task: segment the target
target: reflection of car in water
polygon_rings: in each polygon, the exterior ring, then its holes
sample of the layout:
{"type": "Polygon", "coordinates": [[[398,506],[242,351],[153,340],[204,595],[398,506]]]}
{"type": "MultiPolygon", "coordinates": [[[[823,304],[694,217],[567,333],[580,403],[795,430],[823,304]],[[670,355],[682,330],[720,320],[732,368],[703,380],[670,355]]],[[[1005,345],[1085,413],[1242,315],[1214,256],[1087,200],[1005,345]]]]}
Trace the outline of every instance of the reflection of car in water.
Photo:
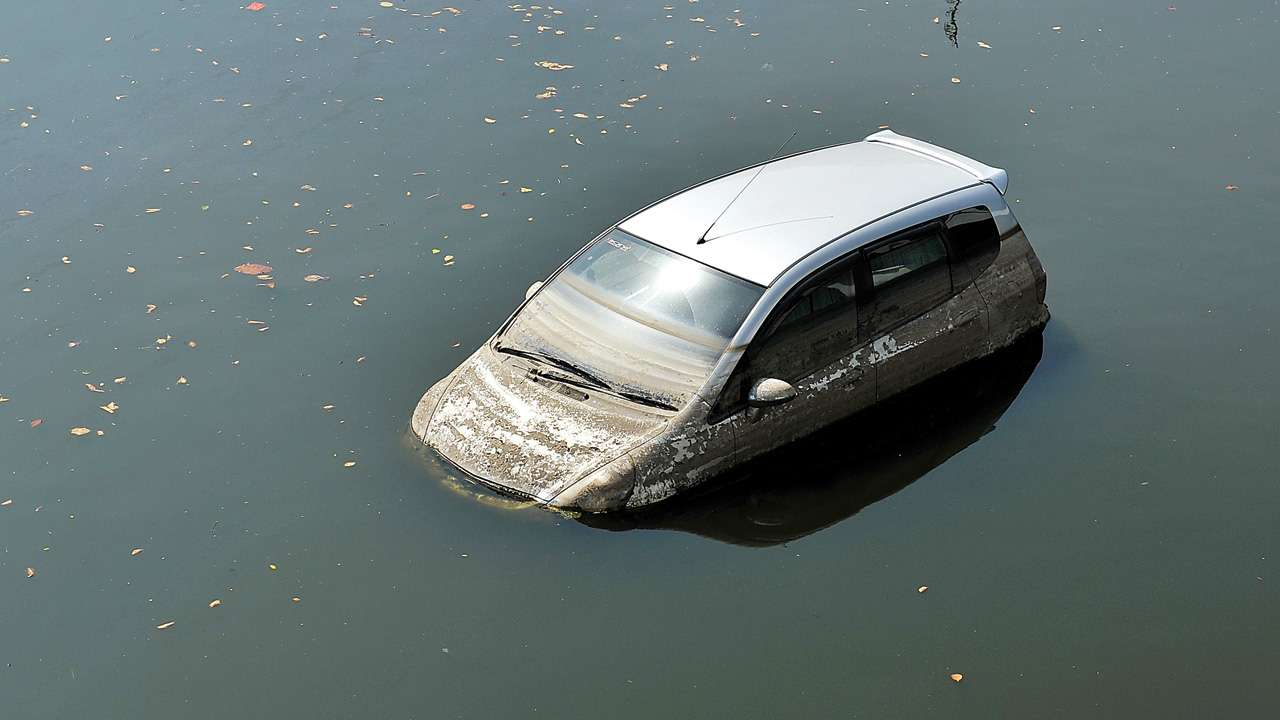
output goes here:
{"type": "Polygon", "coordinates": [[[481,348],[424,394],[413,414],[412,432],[467,476],[499,490],[551,506],[595,512],[640,508],[663,500],[965,363],[986,356],[1043,327],[1047,319],[1044,270],[1004,199],[1006,173],[942,148],[885,131],[861,141],[800,153],[703,183],[636,212],[583,248],[547,280],[530,286],[525,302],[481,348]]]}
{"type": "Polygon", "coordinates": [[[1020,392],[1041,359],[1042,338],[1037,333],[989,357],[960,367],[783,449],[673,501],[635,512],[580,516],[583,523],[608,530],[665,529],[684,531],[740,545],[766,546],[795,540],[849,518],[867,506],[898,492],[988,434],[1020,392]]]}

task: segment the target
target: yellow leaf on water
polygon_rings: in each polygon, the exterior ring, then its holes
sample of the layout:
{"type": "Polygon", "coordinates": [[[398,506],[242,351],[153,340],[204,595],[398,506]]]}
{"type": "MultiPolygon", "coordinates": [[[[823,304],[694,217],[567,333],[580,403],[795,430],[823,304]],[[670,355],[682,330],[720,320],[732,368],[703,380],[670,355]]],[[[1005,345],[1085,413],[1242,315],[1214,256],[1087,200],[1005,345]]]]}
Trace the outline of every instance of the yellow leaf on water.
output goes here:
{"type": "Polygon", "coordinates": [[[127,266],[126,269],[126,273],[131,274],[135,274],[137,271],[136,267],[132,266],[127,266]]]}
{"type": "Polygon", "coordinates": [[[959,84],[962,80],[958,77],[952,77],[950,81],[954,84],[959,84]]]}
{"type": "Polygon", "coordinates": [[[387,0],[383,0],[378,4],[384,8],[390,8],[395,7],[393,2],[387,0]]]}
{"type": "Polygon", "coordinates": [[[553,61],[544,60],[540,61],[537,61],[533,64],[538,67],[553,71],[560,71],[574,68],[574,65],[561,63],[553,61]]]}
{"type": "Polygon", "coordinates": [[[348,460],[350,461],[346,461],[341,465],[345,468],[350,468],[356,466],[356,461],[352,460],[348,460]]]}
{"type": "Polygon", "coordinates": [[[34,212],[28,209],[21,209],[16,212],[19,217],[27,217],[35,214],[34,212]]]}
{"type": "Polygon", "coordinates": [[[278,570],[278,566],[277,565],[273,563],[269,563],[268,568],[273,572],[278,570]]]}
{"type": "Polygon", "coordinates": [[[173,627],[177,623],[174,621],[167,621],[156,626],[156,629],[161,630],[165,630],[173,627]]]}
{"type": "Polygon", "coordinates": [[[82,436],[90,433],[91,431],[88,427],[74,427],[69,430],[71,435],[76,436],[82,436]]]}
{"type": "Polygon", "coordinates": [[[188,380],[185,376],[181,376],[176,380],[176,384],[181,385],[188,385],[188,380]]]}
{"type": "Polygon", "coordinates": [[[960,673],[954,673],[949,676],[954,682],[958,683],[962,681],[964,676],[960,673]]]}
{"type": "Polygon", "coordinates": [[[211,608],[215,608],[219,607],[223,602],[219,599],[214,599],[209,602],[208,607],[211,608]]]}
{"type": "Polygon", "coordinates": [[[302,599],[298,596],[293,596],[291,599],[293,603],[300,603],[302,599]]]}
{"type": "Polygon", "coordinates": [[[919,587],[918,586],[917,591],[919,593],[924,593],[929,589],[927,585],[923,585],[919,587]]]}
{"type": "Polygon", "coordinates": [[[666,72],[669,68],[669,65],[666,63],[662,63],[654,66],[658,70],[666,72]]]}
{"type": "Polygon", "coordinates": [[[26,569],[26,576],[28,579],[33,578],[36,574],[35,568],[28,566],[26,569]]]}
{"type": "Polygon", "coordinates": [[[460,205],[460,209],[469,211],[475,208],[475,204],[467,202],[469,203],[463,203],[460,205]]]}
{"type": "Polygon", "coordinates": [[[533,191],[532,188],[524,187],[523,186],[518,189],[522,193],[528,193],[533,191]]]}
{"type": "Polygon", "coordinates": [[[131,550],[130,555],[133,556],[138,556],[143,552],[143,548],[139,547],[136,547],[131,550]]]}
{"type": "Polygon", "coordinates": [[[147,214],[154,214],[160,212],[162,208],[147,208],[143,211],[147,214]]]}
{"type": "Polygon", "coordinates": [[[120,377],[114,378],[113,382],[116,384],[122,384],[126,382],[127,378],[128,377],[122,376],[120,377]]]}
{"type": "Polygon", "coordinates": [[[100,409],[110,414],[115,414],[119,408],[119,405],[113,401],[107,404],[99,407],[100,409]]]}
{"type": "Polygon", "coordinates": [[[311,283],[329,280],[329,277],[317,274],[309,274],[303,277],[304,281],[311,283]]]}
{"type": "Polygon", "coordinates": [[[486,124],[494,124],[498,121],[495,119],[487,116],[483,118],[483,120],[486,124]]]}

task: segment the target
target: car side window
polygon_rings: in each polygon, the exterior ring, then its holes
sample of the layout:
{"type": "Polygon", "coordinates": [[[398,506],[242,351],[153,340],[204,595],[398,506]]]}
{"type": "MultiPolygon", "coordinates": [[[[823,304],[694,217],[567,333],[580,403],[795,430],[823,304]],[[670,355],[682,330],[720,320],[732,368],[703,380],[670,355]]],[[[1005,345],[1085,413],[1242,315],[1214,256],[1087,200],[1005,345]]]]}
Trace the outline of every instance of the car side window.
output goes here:
{"type": "Polygon", "coordinates": [[[745,404],[751,384],[763,378],[776,378],[795,383],[852,351],[856,344],[858,327],[853,261],[843,259],[836,267],[821,272],[799,286],[796,292],[781,303],[747,350],[721,394],[713,417],[733,412],[745,404]]]}
{"type": "Polygon", "coordinates": [[[995,219],[987,208],[979,206],[960,211],[947,218],[945,222],[947,236],[951,251],[954,279],[957,286],[966,285],[975,280],[989,267],[999,253],[1000,245],[999,231],[995,219]]]}
{"type": "Polygon", "coordinates": [[[868,249],[865,254],[873,295],[869,302],[870,310],[869,325],[875,333],[888,330],[927,311],[950,296],[952,292],[952,281],[947,249],[938,224],[934,223],[868,249]]]}

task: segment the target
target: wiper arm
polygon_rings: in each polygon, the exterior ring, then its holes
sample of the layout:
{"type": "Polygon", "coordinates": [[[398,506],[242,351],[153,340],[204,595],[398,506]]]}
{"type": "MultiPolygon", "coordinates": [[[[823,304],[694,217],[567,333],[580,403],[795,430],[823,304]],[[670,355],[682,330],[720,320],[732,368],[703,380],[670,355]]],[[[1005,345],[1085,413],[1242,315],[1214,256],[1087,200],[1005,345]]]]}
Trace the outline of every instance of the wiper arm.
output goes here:
{"type": "Polygon", "coordinates": [[[585,369],[578,366],[570,361],[542,352],[518,349],[502,345],[495,345],[495,351],[535,360],[546,363],[567,371],[591,383],[600,389],[607,390],[611,387],[607,382],[585,369]]]}
{"type": "Polygon", "coordinates": [[[680,409],[663,400],[654,396],[643,393],[631,391],[617,391],[613,393],[619,397],[644,405],[672,411],[680,409]]]}

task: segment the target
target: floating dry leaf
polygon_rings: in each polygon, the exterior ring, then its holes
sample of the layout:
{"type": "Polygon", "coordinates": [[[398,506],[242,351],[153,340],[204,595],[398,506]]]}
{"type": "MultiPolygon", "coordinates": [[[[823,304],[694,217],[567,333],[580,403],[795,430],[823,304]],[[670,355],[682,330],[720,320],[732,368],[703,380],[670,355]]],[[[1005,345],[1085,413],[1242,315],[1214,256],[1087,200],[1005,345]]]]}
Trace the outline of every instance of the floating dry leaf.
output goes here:
{"type": "Polygon", "coordinates": [[[21,209],[16,212],[19,217],[27,217],[35,214],[34,212],[28,209],[21,209]]]}
{"type": "Polygon", "coordinates": [[[126,382],[127,378],[125,375],[120,377],[114,378],[113,382],[116,384],[122,384],[126,382]]]}
{"type": "Polygon", "coordinates": [[[553,71],[560,71],[574,68],[574,65],[545,60],[544,60],[534,62],[534,66],[553,71]]]}
{"type": "Polygon", "coordinates": [[[147,208],[143,211],[147,214],[154,214],[160,212],[162,208],[147,208]]]}
{"type": "Polygon", "coordinates": [[[320,235],[320,230],[316,228],[309,228],[304,231],[306,235],[320,235]]]}
{"type": "Polygon", "coordinates": [[[248,4],[245,9],[249,11],[257,12],[262,10],[267,6],[261,2],[256,1],[248,4]]]}
{"type": "Polygon", "coordinates": [[[293,596],[291,599],[293,603],[300,603],[302,599],[298,596],[293,596]]]}
{"type": "Polygon", "coordinates": [[[131,274],[135,274],[137,271],[136,267],[132,266],[127,266],[126,269],[126,273],[131,274]]]}
{"type": "Polygon", "coordinates": [[[85,172],[89,172],[93,170],[92,166],[87,164],[83,164],[79,166],[81,170],[85,172]]]}
{"type": "Polygon", "coordinates": [[[271,266],[259,263],[243,263],[234,268],[235,271],[242,274],[256,276],[271,273],[273,269],[271,266]]]}
{"type": "Polygon", "coordinates": [[[523,186],[519,188],[519,192],[522,193],[528,193],[533,191],[532,188],[524,187],[523,186]]]}
{"type": "Polygon", "coordinates": [[[949,676],[954,682],[958,683],[962,681],[964,676],[960,673],[954,673],[949,676]]]}
{"type": "Polygon", "coordinates": [[[486,124],[494,124],[498,121],[495,119],[487,116],[483,118],[483,120],[486,124]]]}
{"type": "Polygon", "coordinates": [[[331,279],[327,276],[316,274],[309,274],[303,277],[304,281],[311,283],[325,281],[331,279]]]}
{"type": "Polygon", "coordinates": [[[929,589],[927,585],[923,585],[919,587],[918,586],[917,591],[919,593],[924,593],[929,589]]]}
{"type": "Polygon", "coordinates": [[[130,556],[138,556],[143,552],[143,548],[139,547],[134,547],[130,552],[130,556]]]}
{"type": "Polygon", "coordinates": [[[189,381],[185,376],[181,376],[177,378],[176,383],[179,385],[187,385],[189,381]]]}
{"type": "Polygon", "coordinates": [[[35,418],[30,421],[30,427],[37,428],[43,424],[43,418],[35,418]]]}
{"type": "Polygon", "coordinates": [[[1239,186],[1232,184],[1228,184],[1225,188],[1226,191],[1230,192],[1239,191],[1239,186]]]}
{"type": "Polygon", "coordinates": [[[214,599],[209,602],[208,607],[211,608],[215,608],[219,607],[223,602],[219,599],[214,599]]]}
{"type": "Polygon", "coordinates": [[[116,402],[112,401],[105,405],[101,406],[100,405],[100,409],[110,414],[115,414],[119,408],[119,406],[116,402]]]}
{"type": "Polygon", "coordinates": [[[13,505],[13,500],[11,498],[0,501],[0,507],[7,507],[13,505]]]}
{"type": "Polygon", "coordinates": [[[71,435],[76,436],[81,436],[89,434],[92,431],[86,427],[74,427],[69,430],[71,435]]]}
{"type": "Polygon", "coordinates": [[[980,48],[989,49],[993,47],[987,43],[983,41],[978,41],[977,44],[980,48]]]}
{"type": "Polygon", "coordinates": [[[356,466],[356,461],[352,460],[348,460],[350,461],[346,461],[341,465],[345,468],[350,468],[356,466]]]}
{"type": "Polygon", "coordinates": [[[951,79],[952,84],[959,84],[962,80],[958,77],[954,77],[954,75],[951,79]]]}
{"type": "Polygon", "coordinates": [[[268,566],[269,570],[273,571],[273,572],[278,570],[278,566],[277,565],[273,563],[269,563],[268,566]]]}
{"type": "Polygon", "coordinates": [[[29,579],[35,577],[36,573],[35,568],[28,566],[26,569],[26,577],[29,579]]]}
{"type": "Polygon", "coordinates": [[[173,627],[177,622],[171,620],[160,624],[156,626],[156,629],[161,630],[165,630],[173,627]]]}
{"type": "Polygon", "coordinates": [[[96,393],[104,393],[105,391],[98,385],[91,383],[85,383],[85,387],[90,391],[96,393]]]}
{"type": "Polygon", "coordinates": [[[477,206],[472,203],[463,203],[460,205],[460,209],[468,211],[473,209],[477,206]]]}
{"type": "Polygon", "coordinates": [[[657,69],[664,72],[669,70],[669,65],[666,63],[660,63],[660,64],[653,66],[657,69]]]}

